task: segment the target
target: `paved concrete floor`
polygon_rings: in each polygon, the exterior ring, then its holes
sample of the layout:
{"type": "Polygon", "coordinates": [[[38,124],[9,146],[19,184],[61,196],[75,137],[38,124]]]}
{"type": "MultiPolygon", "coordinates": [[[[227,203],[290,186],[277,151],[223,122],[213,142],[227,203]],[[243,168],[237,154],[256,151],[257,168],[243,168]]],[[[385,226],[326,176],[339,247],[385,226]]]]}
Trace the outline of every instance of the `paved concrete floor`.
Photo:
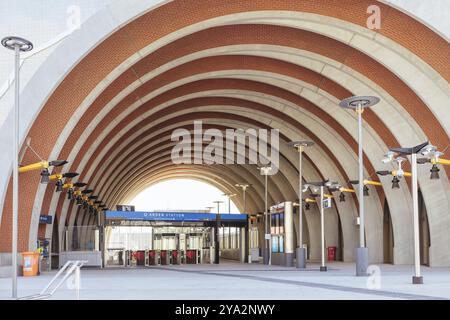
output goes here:
{"type": "MultiPolygon", "coordinates": [[[[309,264],[307,270],[301,271],[294,268],[287,268],[276,266],[266,266],[259,264],[242,264],[225,260],[219,265],[190,265],[124,269],[120,268],[109,268],[101,270],[85,269],[81,270],[81,299],[204,299],[209,300],[226,299],[443,299],[450,299],[450,268],[423,268],[425,285],[411,285],[412,266],[379,265],[381,277],[354,277],[354,264],[344,263],[331,263],[327,272],[320,272],[318,264],[309,264]]],[[[18,281],[19,297],[39,293],[57,272],[49,272],[37,277],[29,278],[20,277],[18,281]]],[[[69,284],[64,283],[51,299],[75,299],[75,293],[69,284]]],[[[0,282],[0,299],[9,299],[11,279],[3,278],[0,282]]]]}

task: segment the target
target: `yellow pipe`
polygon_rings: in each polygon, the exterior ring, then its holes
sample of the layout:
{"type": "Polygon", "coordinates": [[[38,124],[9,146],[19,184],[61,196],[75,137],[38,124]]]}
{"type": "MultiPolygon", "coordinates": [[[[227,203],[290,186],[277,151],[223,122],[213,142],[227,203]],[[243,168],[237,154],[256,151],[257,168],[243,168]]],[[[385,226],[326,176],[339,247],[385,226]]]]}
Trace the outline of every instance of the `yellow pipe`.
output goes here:
{"type": "Polygon", "coordinates": [[[352,189],[341,187],[339,190],[339,191],[344,192],[351,192],[355,193],[355,191],[356,190],[352,189]]]}
{"type": "Polygon", "coordinates": [[[305,202],[310,203],[315,203],[316,201],[316,200],[308,198],[307,199],[306,197],[305,202]]]}
{"type": "Polygon", "coordinates": [[[74,190],[74,195],[78,196],[82,194],[80,190],[76,190],[75,192],[74,190]]]}
{"type": "Polygon", "coordinates": [[[63,185],[64,190],[65,189],[68,189],[73,188],[73,184],[71,183],[67,183],[63,185]]]}
{"type": "MultiPolygon", "coordinates": [[[[405,172],[404,171],[403,176],[407,177],[411,177],[412,176],[411,172],[405,172]]],[[[397,176],[397,171],[395,170],[391,172],[392,177],[393,176],[397,176]]]]}
{"type": "Polygon", "coordinates": [[[432,164],[439,164],[446,165],[450,165],[450,160],[446,159],[443,159],[439,158],[438,157],[437,162],[435,158],[432,158],[431,161],[432,164]]]}
{"type": "Polygon", "coordinates": [[[329,198],[333,198],[334,196],[330,194],[324,194],[324,197],[329,198]]]}
{"type": "Polygon", "coordinates": [[[378,186],[382,186],[382,183],[374,181],[368,180],[364,180],[364,185],[369,185],[378,186]]]}
{"type": "Polygon", "coordinates": [[[49,165],[47,161],[43,161],[35,163],[25,166],[19,167],[19,172],[22,173],[31,171],[36,170],[45,169],[49,167],[49,165]]]}
{"type": "Polygon", "coordinates": [[[50,181],[56,180],[60,180],[63,179],[63,175],[61,174],[52,174],[54,175],[50,175],[49,178],[50,181]]]}

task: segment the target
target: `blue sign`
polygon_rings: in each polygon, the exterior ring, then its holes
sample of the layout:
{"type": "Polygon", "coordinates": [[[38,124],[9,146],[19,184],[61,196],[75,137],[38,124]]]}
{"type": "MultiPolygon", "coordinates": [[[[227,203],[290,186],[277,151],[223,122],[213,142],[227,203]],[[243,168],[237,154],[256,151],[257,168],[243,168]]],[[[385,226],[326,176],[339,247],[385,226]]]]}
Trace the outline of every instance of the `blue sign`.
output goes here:
{"type": "MultiPolygon", "coordinates": [[[[139,221],[215,221],[217,215],[209,213],[181,212],[140,212],[118,211],[105,211],[105,218],[108,219],[132,220],[139,221]]],[[[247,221],[247,214],[220,214],[220,219],[228,221],[229,220],[234,220],[247,221]]]]}
{"type": "Polygon", "coordinates": [[[52,216],[48,215],[40,215],[39,222],[39,223],[44,224],[52,224],[52,216]]]}

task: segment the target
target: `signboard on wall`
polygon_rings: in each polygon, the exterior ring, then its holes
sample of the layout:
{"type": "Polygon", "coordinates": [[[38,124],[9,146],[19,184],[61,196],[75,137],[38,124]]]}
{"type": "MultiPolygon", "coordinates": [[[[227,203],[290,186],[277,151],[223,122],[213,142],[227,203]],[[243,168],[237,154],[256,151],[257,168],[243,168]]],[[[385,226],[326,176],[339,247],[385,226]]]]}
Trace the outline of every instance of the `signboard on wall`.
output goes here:
{"type": "Polygon", "coordinates": [[[134,212],[135,210],[135,206],[129,205],[116,205],[116,207],[117,211],[134,212]]]}
{"type": "MultiPolygon", "coordinates": [[[[215,221],[218,215],[209,213],[171,212],[138,212],[116,211],[105,211],[105,218],[108,220],[114,219],[119,220],[149,221],[215,221]]],[[[225,221],[231,221],[236,220],[243,221],[247,221],[247,214],[220,214],[220,220],[225,221]]]]}
{"type": "Polygon", "coordinates": [[[40,215],[39,222],[41,224],[52,224],[52,216],[48,215],[40,215]]]}

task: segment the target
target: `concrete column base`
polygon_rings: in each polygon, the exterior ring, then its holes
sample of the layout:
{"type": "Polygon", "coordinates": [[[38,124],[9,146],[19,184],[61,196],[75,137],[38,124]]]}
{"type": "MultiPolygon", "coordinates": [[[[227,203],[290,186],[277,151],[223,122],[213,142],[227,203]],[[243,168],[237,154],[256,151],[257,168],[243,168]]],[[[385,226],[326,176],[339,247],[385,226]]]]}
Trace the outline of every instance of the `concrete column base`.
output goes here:
{"type": "Polygon", "coordinates": [[[304,248],[300,248],[300,247],[296,249],[296,267],[301,269],[305,269],[306,267],[306,249],[304,248]]]}
{"type": "Polygon", "coordinates": [[[323,272],[327,271],[327,266],[320,266],[320,271],[323,272]]]}
{"type": "Polygon", "coordinates": [[[367,270],[368,266],[368,248],[366,247],[358,247],[356,250],[356,276],[368,276],[367,270]]]}
{"type": "Polygon", "coordinates": [[[423,284],[423,277],[421,276],[413,276],[412,279],[412,283],[415,284],[423,284]]]}

